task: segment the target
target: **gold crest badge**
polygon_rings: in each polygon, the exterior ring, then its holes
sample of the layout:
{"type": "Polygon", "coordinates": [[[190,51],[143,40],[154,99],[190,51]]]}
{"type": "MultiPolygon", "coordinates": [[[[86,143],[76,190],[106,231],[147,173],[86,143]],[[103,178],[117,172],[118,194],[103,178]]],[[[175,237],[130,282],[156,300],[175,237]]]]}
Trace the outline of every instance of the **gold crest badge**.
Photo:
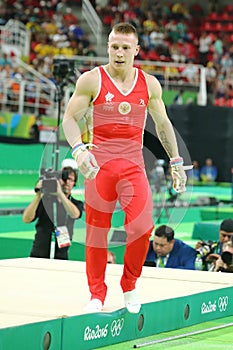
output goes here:
{"type": "Polygon", "coordinates": [[[121,102],[118,107],[118,110],[120,114],[124,115],[128,114],[131,110],[131,106],[130,103],[126,102],[121,102]]]}

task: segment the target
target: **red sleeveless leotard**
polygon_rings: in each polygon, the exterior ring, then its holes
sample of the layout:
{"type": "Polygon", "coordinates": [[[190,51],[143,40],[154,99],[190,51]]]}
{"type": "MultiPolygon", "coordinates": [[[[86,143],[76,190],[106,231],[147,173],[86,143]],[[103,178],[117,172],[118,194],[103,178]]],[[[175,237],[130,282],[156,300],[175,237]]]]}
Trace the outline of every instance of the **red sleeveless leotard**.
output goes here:
{"type": "Polygon", "coordinates": [[[112,158],[119,157],[127,158],[137,162],[143,164],[142,153],[143,133],[145,125],[147,113],[147,106],[149,97],[147,85],[145,77],[142,71],[137,68],[134,82],[130,90],[126,93],[120,90],[114,81],[102,65],[99,69],[99,91],[93,102],[93,143],[99,148],[94,148],[93,151],[100,165],[104,162],[112,158]]]}

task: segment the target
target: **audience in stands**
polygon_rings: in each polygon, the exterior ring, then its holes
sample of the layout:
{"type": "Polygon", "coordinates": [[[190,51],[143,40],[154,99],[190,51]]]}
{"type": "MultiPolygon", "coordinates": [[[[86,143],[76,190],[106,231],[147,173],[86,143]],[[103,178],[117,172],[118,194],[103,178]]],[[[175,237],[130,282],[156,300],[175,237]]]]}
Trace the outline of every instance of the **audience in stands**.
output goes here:
{"type": "MultiPolygon", "coordinates": [[[[97,1],[91,1],[108,32],[117,21],[128,21],[135,25],[140,35],[140,43],[142,47],[139,59],[154,60],[168,62],[185,63],[190,62],[206,66],[208,96],[208,103],[220,106],[233,106],[232,62],[233,58],[233,5],[222,5],[216,2],[209,1],[208,6],[202,7],[200,3],[191,4],[175,1],[163,4],[157,1],[132,0],[128,1],[113,0],[97,1]]],[[[31,32],[31,48],[29,63],[39,72],[51,79],[52,61],[54,55],[59,54],[69,57],[73,55],[83,55],[98,56],[95,48],[81,26],[77,17],[71,10],[71,6],[77,5],[81,6],[81,1],[55,0],[48,2],[36,0],[23,0],[19,1],[13,0],[1,0],[0,25],[6,24],[9,19],[15,19],[21,21],[31,32]]],[[[196,78],[192,78],[180,69],[181,76],[184,81],[196,82],[196,78]]],[[[2,57],[0,65],[7,64],[2,57]]]]}

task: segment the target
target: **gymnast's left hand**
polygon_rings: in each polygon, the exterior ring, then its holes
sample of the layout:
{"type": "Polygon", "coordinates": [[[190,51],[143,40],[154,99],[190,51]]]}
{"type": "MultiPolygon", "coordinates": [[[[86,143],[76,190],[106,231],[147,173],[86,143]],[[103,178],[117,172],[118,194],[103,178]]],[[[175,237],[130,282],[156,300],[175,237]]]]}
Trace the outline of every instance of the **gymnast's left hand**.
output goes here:
{"type": "Polygon", "coordinates": [[[85,178],[88,179],[92,180],[93,179],[96,177],[99,170],[100,169],[94,155],[89,151],[86,149],[81,152],[80,152],[76,158],[76,163],[77,161],[78,168],[85,178]]]}
{"type": "Polygon", "coordinates": [[[171,173],[173,180],[173,186],[174,190],[178,193],[182,193],[186,191],[186,186],[187,178],[183,165],[178,165],[176,166],[172,166],[171,169],[171,173]]]}

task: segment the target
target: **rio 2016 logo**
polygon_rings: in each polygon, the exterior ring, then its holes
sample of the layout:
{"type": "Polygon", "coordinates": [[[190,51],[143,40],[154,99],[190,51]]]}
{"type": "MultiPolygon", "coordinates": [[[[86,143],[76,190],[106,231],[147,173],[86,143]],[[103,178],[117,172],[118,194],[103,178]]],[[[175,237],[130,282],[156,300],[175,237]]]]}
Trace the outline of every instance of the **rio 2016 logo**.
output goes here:
{"type": "Polygon", "coordinates": [[[108,334],[108,330],[110,329],[111,335],[113,337],[118,337],[120,334],[123,328],[124,324],[124,319],[122,318],[120,319],[113,320],[109,327],[109,325],[108,323],[104,325],[106,326],[101,327],[98,323],[94,328],[92,328],[89,326],[86,327],[84,331],[84,341],[88,341],[97,339],[106,338],[108,334]]]}
{"type": "Polygon", "coordinates": [[[207,303],[203,302],[201,306],[201,314],[203,314],[215,312],[217,311],[217,307],[220,312],[223,312],[227,310],[228,302],[229,302],[228,297],[229,296],[221,296],[223,297],[219,297],[217,301],[216,300],[212,302],[210,301],[207,303]]]}
{"type": "Polygon", "coordinates": [[[226,311],[228,304],[228,296],[222,296],[224,297],[219,297],[218,302],[218,307],[220,312],[222,312],[226,311]]]}
{"type": "Polygon", "coordinates": [[[112,323],[110,328],[112,337],[119,336],[124,325],[124,319],[122,318],[120,319],[116,320],[115,319],[112,323]]]}

